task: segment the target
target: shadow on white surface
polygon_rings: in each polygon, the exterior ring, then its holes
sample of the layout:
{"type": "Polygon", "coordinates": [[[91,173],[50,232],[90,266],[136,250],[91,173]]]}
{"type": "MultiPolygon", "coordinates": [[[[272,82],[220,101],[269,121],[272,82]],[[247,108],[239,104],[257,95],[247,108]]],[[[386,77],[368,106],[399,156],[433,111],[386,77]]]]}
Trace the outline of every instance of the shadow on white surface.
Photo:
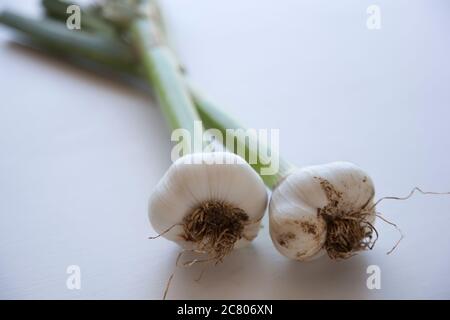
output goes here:
{"type": "MultiPolygon", "coordinates": [[[[254,245],[235,251],[227,257],[222,264],[211,265],[207,268],[199,282],[195,281],[203,270],[203,266],[197,265],[187,268],[178,268],[168,293],[167,299],[319,299],[326,299],[338,296],[342,298],[356,298],[364,299],[370,296],[370,292],[366,286],[367,275],[365,271],[367,267],[367,262],[364,256],[357,256],[350,260],[337,262],[324,258],[306,263],[301,263],[282,258],[278,259],[276,269],[274,264],[267,264],[267,256],[254,245]],[[337,292],[335,288],[340,288],[341,292],[337,292]]],[[[177,256],[173,256],[170,260],[175,260],[177,256]]]]}

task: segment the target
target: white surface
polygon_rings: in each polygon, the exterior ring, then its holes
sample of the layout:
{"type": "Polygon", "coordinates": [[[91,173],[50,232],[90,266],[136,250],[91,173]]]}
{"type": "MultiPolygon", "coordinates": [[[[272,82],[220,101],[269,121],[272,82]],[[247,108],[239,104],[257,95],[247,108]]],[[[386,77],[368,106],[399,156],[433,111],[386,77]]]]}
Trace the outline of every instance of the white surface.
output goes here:
{"type": "MultiPolygon", "coordinates": [[[[372,1],[273,1],[249,0],[245,1],[163,0],[174,42],[193,79],[252,128],[280,128],[282,153],[299,166],[339,160],[353,161],[368,171],[375,182],[378,196],[406,194],[415,185],[430,190],[450,190],[450,126],[449,2],[445,0],[397,1],[378,1],[382,15],[382,30],[371,31],[366,28],[366,9],[372,1]]],[[[153,233],[147,219],[147,200],[153,187],[170,164],[169,133],[156,106],[143,93],[38,54],[8,45],[8,33],[1,27],[0,32],[0,232],[0,298],[119,298],[160,299],[179,249],[164,239],[150,241],[145,238],[153,233]],[[75,264],[82,268],[82,290],[66,290],[66,267],[75,264]]],[[[450,298],[450,197],[418,196],[406,202],[385,202],[378,208],[401,227],[406,237],[392,256],[385,255],[399,235],[394,229],[380,222],[376,223],[381,236],[375,249],[343,262],[332,262],[326,259],[304,264],[289,261],[277,253],[269,239],[267,222],[252,246],[235,252],[221,265],[208,269],[201,282],[194,282],[202,266],[177,271],[168,298],[289,298],[450,298]],[[381,290],[368,290],[366,268],[373,263],[381,267],[381,290]]],[[[4,1],[0,3],[35,11],[34,1],[4,1]]]]}

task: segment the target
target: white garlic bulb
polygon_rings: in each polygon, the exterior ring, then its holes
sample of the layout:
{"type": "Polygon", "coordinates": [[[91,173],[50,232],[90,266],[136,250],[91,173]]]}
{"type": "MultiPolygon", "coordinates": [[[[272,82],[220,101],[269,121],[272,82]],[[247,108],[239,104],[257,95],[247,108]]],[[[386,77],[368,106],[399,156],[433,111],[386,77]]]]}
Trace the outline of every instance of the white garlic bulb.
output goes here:
{"type": "Polygon", "coordinates": [[[332,258],[346,258],[358,251],[370,247],[375,216],[373,199],[375,193],[373,184],[369,176],[354,164],[345,162],[337,162],[328,164],[308,167],[295,170],[279,183],[273,192],[269,207],[270,232],[273,243],[280,253],[292,259],[303,261],[314,259],[326,253],[332,258]]]}
{"type": "Polygon", "coordinates": [[[254,239],[258,235],[260,222],[265,212],[267,205],[267,190],[262,180],[244,159],[232,153],[226,152],[214,152],[210,153],[199,153],[186,155],[174,162],[157,185],[150,199],[149,208],[149,219],[156,232],[168,239],[175,242],[185,249],[202,251],[210,254],[217,259],[220,259],[235,247],[241,247],[254,239]]]}

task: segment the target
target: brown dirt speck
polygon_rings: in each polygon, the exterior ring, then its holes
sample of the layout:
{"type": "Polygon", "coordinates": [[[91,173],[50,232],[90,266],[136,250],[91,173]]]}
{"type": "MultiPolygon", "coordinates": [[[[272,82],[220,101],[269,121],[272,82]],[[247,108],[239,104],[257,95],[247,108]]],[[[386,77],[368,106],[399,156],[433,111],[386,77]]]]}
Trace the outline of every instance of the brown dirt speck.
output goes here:
{"type": "Polygon", "coordinates": [[[317,235],[318,230],[317,229],[317,225],[311,222],[307,221],[302,221],[301,220],[300,225],[302,229],[305,233],[313,235],[317,235]]]}
{"type": "Polygon", "coordinates": [[[284,233],[279,236],[278,241],[279,244],[284,247],[287,248],[289,247],[289,243],[290,241],[295,239],[296,237],[296,235],[295,234],[291,232],[286,232],[288,233],[284,233]]]}

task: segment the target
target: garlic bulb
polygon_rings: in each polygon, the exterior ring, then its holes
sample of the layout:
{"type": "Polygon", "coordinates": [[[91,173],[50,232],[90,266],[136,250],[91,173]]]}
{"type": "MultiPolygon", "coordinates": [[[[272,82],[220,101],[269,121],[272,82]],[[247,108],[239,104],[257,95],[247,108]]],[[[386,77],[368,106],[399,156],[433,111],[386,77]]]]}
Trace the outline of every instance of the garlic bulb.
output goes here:
{"type": "Polygon", "coordinates": [[[227,152],[214,152],[210,153],[197,153],[184,156],[173,163],[156,187],[150,199],[149,208],[149,218],[152,225],[157,232],[166,238],[179,244],[182,248],[190,250],[198,250],[209,254],[215,259],[220,260],[235,247],[241,247],[254,239],[258,235],[260,222],[265,212],[267,205],[267,192],[262,180],[244,159],[234,154],[227,152]]]}
{"type": "Polygon", "coordinates": [[[289,258],[302,261],[314,259],[326,253],[332,258],[346,258],[352,255],[357,251],[371,248],[373,225],[375,218],[375,213],[373,200],[375,192],[373,184],[369,176],[354,164],[343,162],[336,162],[328,164],[308,167],[295,170],[284,179],[280,183],[273,191],[269,207],[270,231],[272,240],[276,248],[284,255],[289,258]]]}

